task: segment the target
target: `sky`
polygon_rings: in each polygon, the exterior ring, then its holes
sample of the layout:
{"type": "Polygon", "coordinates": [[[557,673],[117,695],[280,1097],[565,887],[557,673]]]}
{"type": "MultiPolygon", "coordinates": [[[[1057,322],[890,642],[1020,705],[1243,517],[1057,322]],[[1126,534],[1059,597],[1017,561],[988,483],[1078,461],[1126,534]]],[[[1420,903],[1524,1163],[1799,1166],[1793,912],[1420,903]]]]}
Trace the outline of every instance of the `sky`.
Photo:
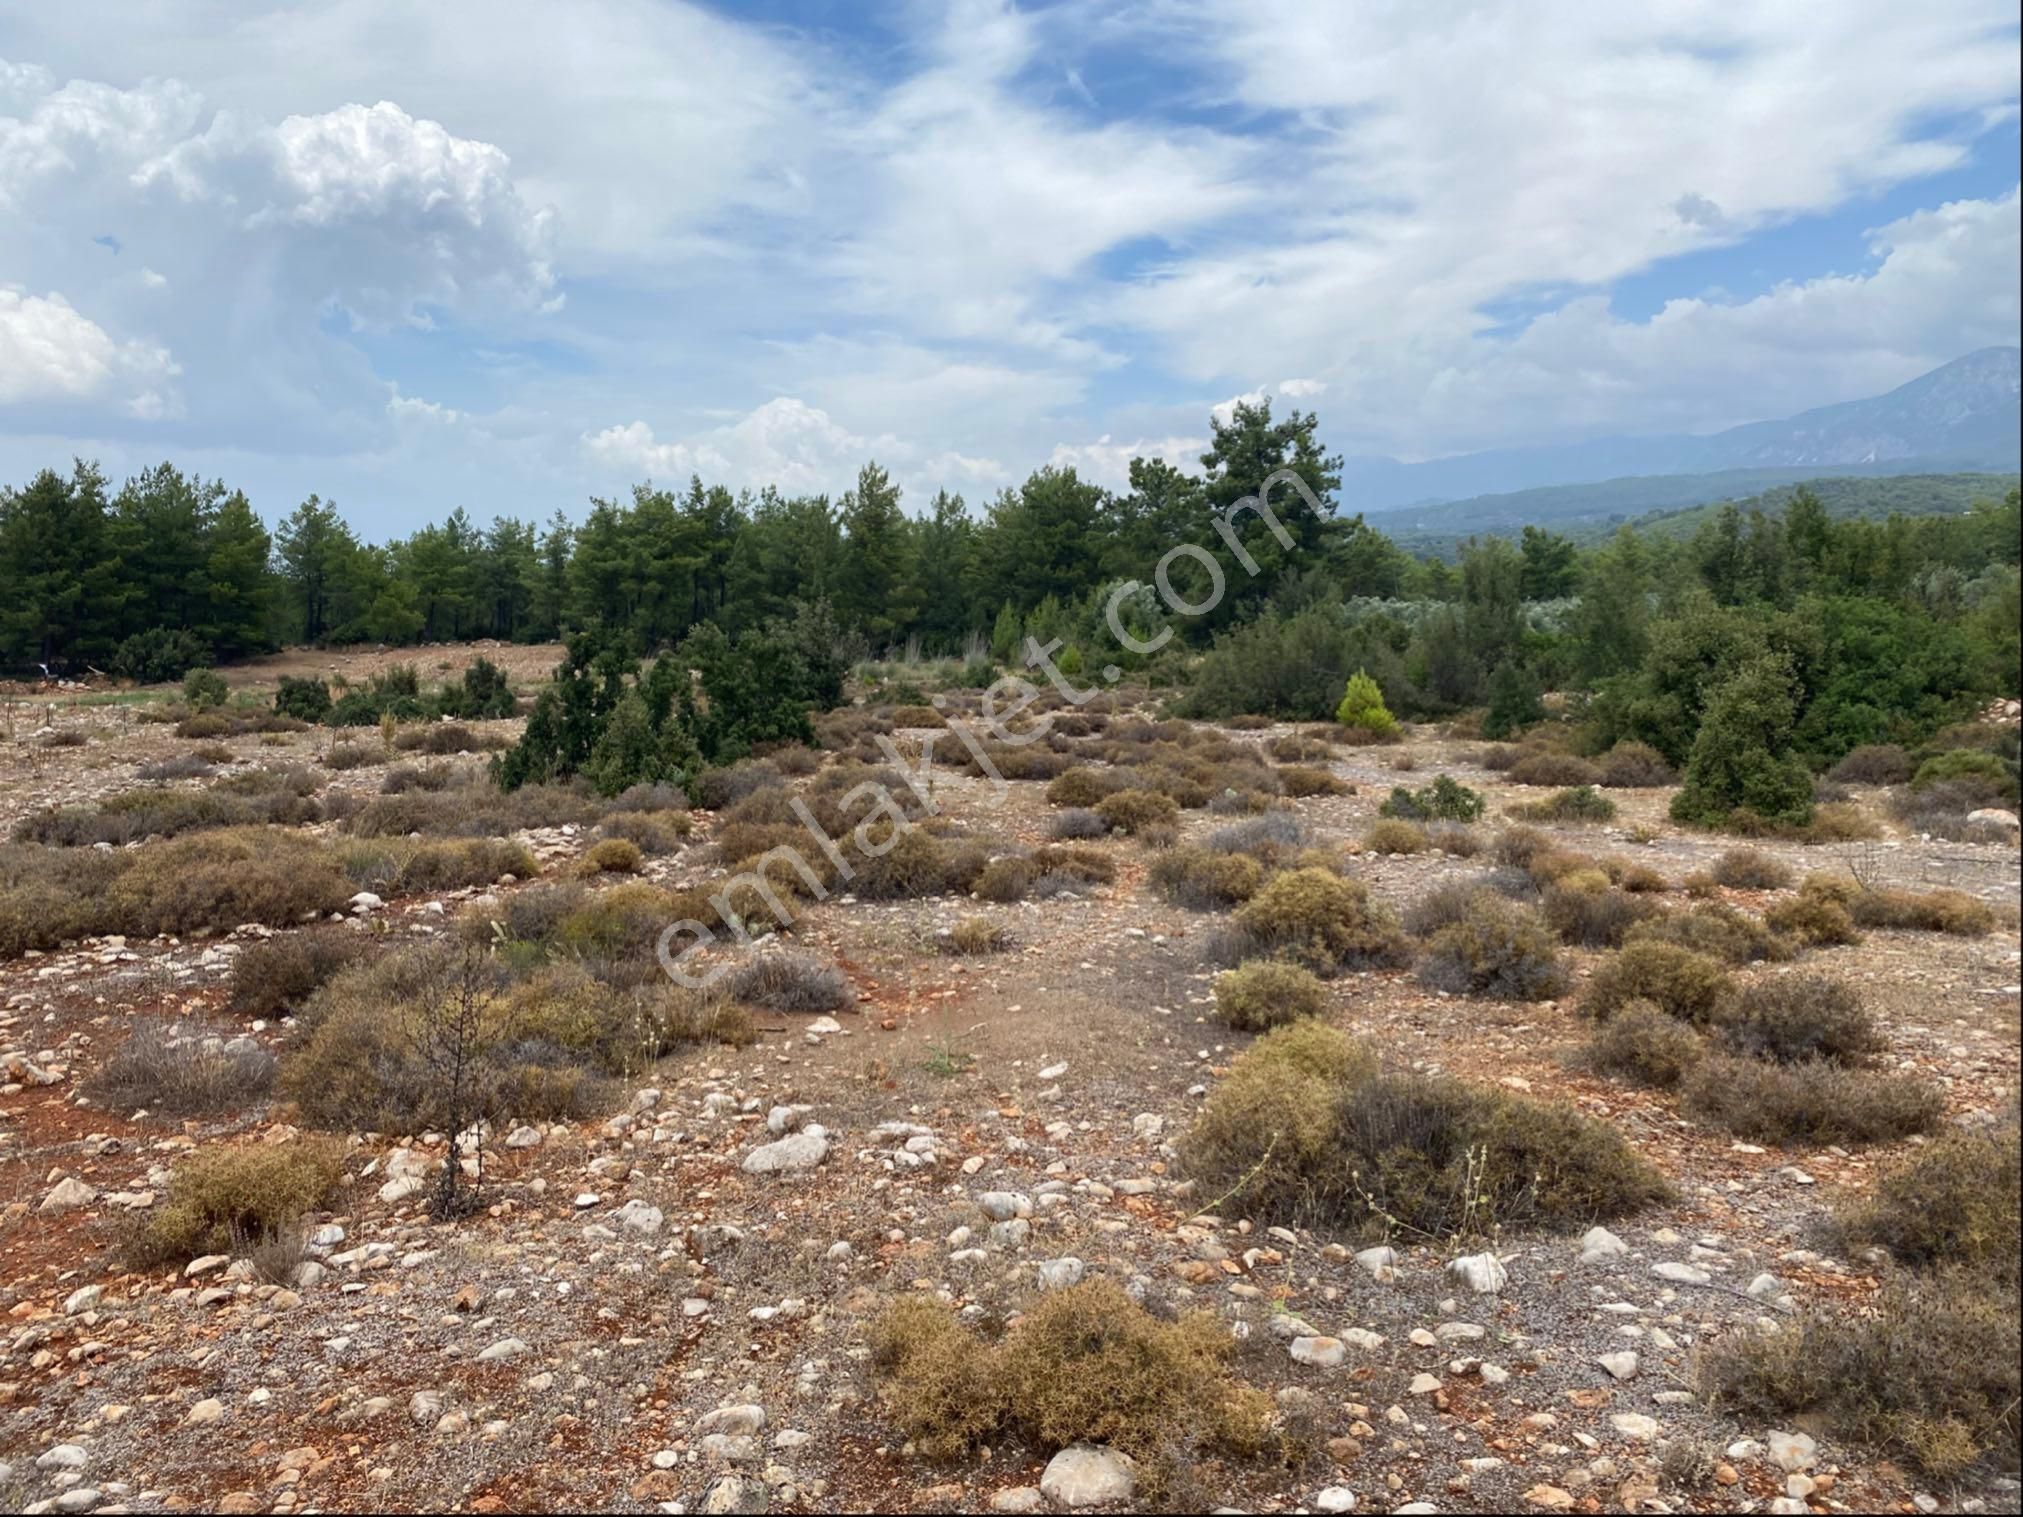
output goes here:
{"type": "Polygon", "coordinates": [[[1139,453],[1195,464],[1215,408],[1247,394],[1316,413],[1332,450],[1407,459],[1621,433],[1699,432],[1877,393],[2019,331],[2018,30],[2014,0],[1764,5],[1151,0],[680,3],[676,0],[324,0],[74,0],[0,10],[0,481],[91,456],[116,477],[165,458],[243,488],[271,521],[316,491],[374,539],[405,533],[462,505],[475,516],[573,514],[644,479],[840,494],[868,458],[887,466],[916,508],[943,487],[979,506],[1049,461],[1117,487],[1139,453]]]}

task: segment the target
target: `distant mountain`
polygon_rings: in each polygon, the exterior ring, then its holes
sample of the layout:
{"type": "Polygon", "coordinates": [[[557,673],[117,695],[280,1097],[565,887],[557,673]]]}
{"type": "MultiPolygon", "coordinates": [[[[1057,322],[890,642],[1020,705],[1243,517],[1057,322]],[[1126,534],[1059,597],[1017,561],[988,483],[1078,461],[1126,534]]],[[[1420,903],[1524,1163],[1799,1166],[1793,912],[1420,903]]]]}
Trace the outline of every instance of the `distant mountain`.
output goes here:
{"type": "Polygon", "coordinates": [[[1642,532],[1674,537],[1689,536],[1727,501],[1776,514],[1801,485],[1816,492],[1831,517],[1878,519],[1894,514],[1913,516],[1963,513],[1978,501],[1998,500],[2020,484],[2014,473],[1884,474],[1849,471],[1823,478],[1807,470],[1731,470],[1719,474],[1645,477],[1535,489],[1414,508],[1378,517],[1382,529],[1407,551],[1451,557],[1460,540],[1473,535],[1516,536],[1527,523],[1545,526],[1580,543],[1595,543],[1626,522],[1642,532]]]}
{"type": "Polygon", "coordinates": [[[2019,399],[2023,399],[2023,349],[1995,346],[1966,355],[1881,396],[1814,409],[1783,420],[1750,423],[1715,434],[1609,438],[1555,447],[1495,450],[1409,465],[1383,457],[1346,460],[1341,498],[1348,511],[1419,514],[1430,505],[1488,495],[1508,495],[1548,486],[1593,485],[1617,490],[1661,476],[1696,476],[1631,505],[1630,514],[1662,506],[1695,504],[1821,475],[2014,471],[2023,460],[2023,421],[2019,421],[2019,399]],[[1754,480],[1738,481],[1733,471],[1752,471],[1754,480]]]}

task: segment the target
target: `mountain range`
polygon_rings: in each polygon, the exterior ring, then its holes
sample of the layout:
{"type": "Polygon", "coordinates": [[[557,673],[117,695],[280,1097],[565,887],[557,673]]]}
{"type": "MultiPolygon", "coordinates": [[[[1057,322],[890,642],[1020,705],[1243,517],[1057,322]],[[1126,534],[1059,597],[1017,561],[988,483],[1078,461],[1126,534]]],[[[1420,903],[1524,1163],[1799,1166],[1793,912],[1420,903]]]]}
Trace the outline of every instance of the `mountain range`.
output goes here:
{"type": "Polygon", "coordinates": [[[1601,438],[1568,445],[1494,450],[1414,463],[1375,457],[1345,459],[1341,497],[1346,509],[1379,517],[1377,525],[1438,530],[1494,529],[1505,519],[1542,522],[1603,509],[1627,515],[1742,495],[1821,476],[2015,472],[2023,458],[2023,421],[2019,421],[2019,396],[2023,396],[2023,349],[1992,346],[1963,356],[1880,396],[1821,407],[1785,419],[1753,422],[1713,434],[1601,438]]]}

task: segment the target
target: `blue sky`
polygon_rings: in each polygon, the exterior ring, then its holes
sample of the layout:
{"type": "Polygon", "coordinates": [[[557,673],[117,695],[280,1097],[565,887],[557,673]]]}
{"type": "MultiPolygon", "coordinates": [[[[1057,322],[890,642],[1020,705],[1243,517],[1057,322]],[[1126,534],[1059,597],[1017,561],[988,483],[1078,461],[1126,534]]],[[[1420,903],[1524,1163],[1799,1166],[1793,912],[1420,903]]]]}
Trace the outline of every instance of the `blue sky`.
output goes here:
{"type": "Polygon", "coordinates": [[[1336,450],[1410,458],[1623,432],[1703,431],[1881,391],[1975,347],[2018,341],[2018,35],[2013,5],[1773,7],[1359,6],[1274,0],[1124,0],[1018,7],[978,0],[894,5],[577,0],[565,17],[527,0],[334,0],[315,7],[227,0],[81,0],[0,14],[0,479],[85,454],[117,474],[168,457],[244,486],[271,518],[316,490],[378,537],[454,508],[547,516],[648,477],[839,494],[869,457],[890,466],[916,504],[944,486],[980,504],[1050,460],[1116,485],[1138,452],[1192,460],[1213,408],[1245,394],[1317,411],[1336,450]]]}

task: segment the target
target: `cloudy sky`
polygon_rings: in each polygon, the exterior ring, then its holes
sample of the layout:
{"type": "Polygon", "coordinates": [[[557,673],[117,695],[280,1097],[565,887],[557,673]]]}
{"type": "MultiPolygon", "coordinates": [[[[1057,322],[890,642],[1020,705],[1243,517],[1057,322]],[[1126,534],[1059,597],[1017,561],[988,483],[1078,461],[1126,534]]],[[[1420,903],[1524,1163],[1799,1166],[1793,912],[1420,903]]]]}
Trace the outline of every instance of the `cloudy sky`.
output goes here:
{"type": "Polygon", "coordinates": [[[1214,405],[1251,392],[1316,410],[1335,449],[1408,458],[1617,432],[1699,431],[1877,392],[2018,331],[2018,38],[2014,0],[1815,4],[1341,4],[1326,0],[1126,0],[1015,7],[983,0],[893,5],[871,22],[848,0],[705,5],[666,0],[332,0],[313,6],[241,0],[72,0],[0,11],[0,479],[85,453],[117,473],[166,457],[243,485],[271,518],[314,489],[378,537],[450,509],[547,515],[647,477],[838,492],[875,456],[919,499],[943,485],[979,502],[1050,458],[1115,483],[1134,452],[1190,455],[1214,405]]]}

